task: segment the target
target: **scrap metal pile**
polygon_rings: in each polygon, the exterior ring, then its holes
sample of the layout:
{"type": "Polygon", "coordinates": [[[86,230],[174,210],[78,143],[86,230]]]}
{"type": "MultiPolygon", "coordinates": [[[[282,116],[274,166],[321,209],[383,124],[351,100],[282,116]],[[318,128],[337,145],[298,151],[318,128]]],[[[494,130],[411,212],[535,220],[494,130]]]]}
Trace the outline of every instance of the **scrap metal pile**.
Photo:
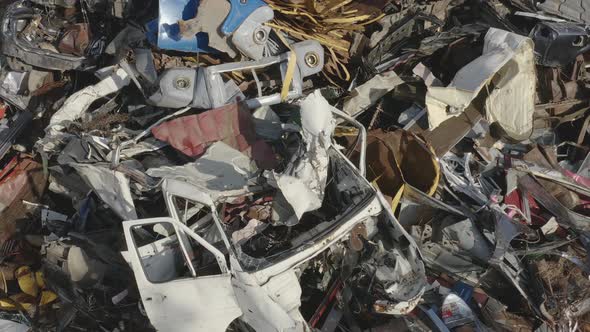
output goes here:
{"type": "Polygon", "coordinates": [[[589,0],[21,0],[0,0],[0,331],[345,331],[590,331],[590,10],[589,0]]]}

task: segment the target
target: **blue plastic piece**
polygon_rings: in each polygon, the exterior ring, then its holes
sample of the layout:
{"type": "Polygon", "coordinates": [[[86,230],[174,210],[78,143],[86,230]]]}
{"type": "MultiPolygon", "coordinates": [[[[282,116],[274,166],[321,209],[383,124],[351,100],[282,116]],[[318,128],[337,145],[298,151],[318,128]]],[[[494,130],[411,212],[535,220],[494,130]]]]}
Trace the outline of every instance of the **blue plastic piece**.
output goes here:
{"type": "Polygon", "coordinates": [[[460,281],[457,281],[453,286],[451,290],[451,291],[459,296],[465,303],[469,303],[474,291],[473,287],[460,281]]]}
{"type": "MultiPolygon", "coordinates": [[[[162,49],[173,50],[196,53],[197,52],[208,53],[216,51],[208,46],[208,35],[205,33],[199,33],[192,38],[181,38],[178,20],[187,20],[195,18],[199,4],[199,0],[159,0],[159,15],[157,31],[157,46],[162,49]]],[[[149,35],[151,31],[153,37],[153,24],[151,21],[148,25],[148,40],[153,40],[149,35]]]]}
{"type": "MultiPolygon", "coordinates": [[[[146,23],[147,35],[148,41],[162,49],[196,53],[196,52],[209,53],[214,53],[218,51],[208,46],[209,41],[207,33],[199,33],[193,38],[181,38],[178,20],[188,20],[196,17],[197,10],[199,6],[199,0],[159,0],[159,19],[146,23]]],[[[221,30],[224,35],[231,35],[244,21],[252,12],[261,7],[267,5],[263,0],[227,0],[231,3],[231,8],[227,17],[221,26],[221,30]]],[[[213,0],[216,1],[227,1],[225,0],[213,0]]]]}
{"type": "Polygon", "coordinates": [[[150,21],[145,24],[146,33],[146,37],[149,43],[155,46],[157,46],[158,40],[158,19],[153,19],[155,20],[150,21]]]}
{"type": "Polygon", "coordinates": [[[252,12],[257,9],[268,4],[261,0],[229,0],[231,4],[231,8],[229,13],[221,28],[222,33],[227,36],[233,33],[252,12]]]}
{"type": "Polygon", "coordinates": [[[418,307],[425,313],[434,325],[435,326],[437,331],[442,332],[450,332],[450,331],[443,322],[438,315],[437,312],[439,312],[439,308],[433,305],[429,308],[424,305],[419,305],[418,307]]]}
{"type": "Polygon", "coordinates": [[[81,202],[78,211],[74,216],[72,221],[73,227],[76,232],[81,232],[83,233],[87,231],[87,227],[88,219],[92,209],[94,208],[94,203],[90,192],[81,202]]]}

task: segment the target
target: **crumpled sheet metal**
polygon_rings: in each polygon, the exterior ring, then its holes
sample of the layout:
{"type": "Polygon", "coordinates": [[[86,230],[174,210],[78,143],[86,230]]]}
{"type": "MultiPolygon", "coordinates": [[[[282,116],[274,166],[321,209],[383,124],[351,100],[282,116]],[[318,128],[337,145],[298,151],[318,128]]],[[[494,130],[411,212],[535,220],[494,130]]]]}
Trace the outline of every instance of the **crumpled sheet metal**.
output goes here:
{"type": "Polygon", "coordinates": [[[88,164],[75,164],[70,164],[80,175],[84,180],[99,196],[111,208],[124,220],[133,220],[138,219],[130,189],[129,180],[124,174],[118,171],[109,169],[108,167],[88,164]]]}
{"type": "Polygon", "coordinates": [[[74,24],[70,26],[65,30],[61,39],[58,46],[58,50],[63,53],[72,54],[79,56],[84,56],[86,50],[90,43],[92,36],[89,24],[85,23],[83,24],[74,24]]]}
{"type": "MultiPolygon", "coordinates": [[[[47,48],[40,48],[29,41],[26,37],[21,38],[22,27],[18,26],[23,22],[26,24],[27,20],[32,20],[36,19],[35,12],[27,5],[31,5],[26,1],[11,1],[10,5],[0,4],[3,23],[1,26],[2,52],[5,55],[14,57],[23,62],[36,67],[54,70],[64,71],[71,70],[84,70],[91,62],[87,58],[83,57],[69,55],[57,52],[53,45],[46,44],[47,48]]],[[[36,27],[32,29],[40,33],[45,33],[36,27]]]]}
{"type": "MultiPolygon", "coordinates": [[[[368,132],[367,153],[367,179],[378,187],[382,193],[392,200],[394,211],[398,204],[406,184],[411,186],[428,195],[433,195],[438,185],[441,174],[440,167],[432,149],[429,145],[413,134],[405,130],[389,131],[379,129],[368,132]]],[[[358,158],[354,154],[353,159],[358,158]]]]}
{"type": "MultiPolygon", "coordinates": [[[[565,169],[557,169],[541,167],[536,165],[517,160],[512,160],[512,167],[520,171],[528,173],[543,180],[552,182],[571,191],[590,198],[590,187],[588,186],[590,179],[578,175],[565,169]]],[[[564,191],[564,188],[559,188],[553,191],[564,191]]]]}
{"type": "Polygon", "coordinates": [[[258,170],[256,166],[249,157],[223,142],[217,142],[212,144],[202,156],[194,162],[181,166],[169,166],[158,168],[150,168],[146,172],[149,176],[166,179],[175,179],[191,183],[201,188],[212,196],[226,194],[233,192],[244,194],[247,190],[248,180],[254,177],[258,170]]]}
{"type": "Polygon", "coordinates": [[[450,274],[474,284],[479,281],[479,276],[485,272],[485,268],[477,265],[477,262],[467,255],[461,255],[436,242],[428,242],[421,245],[421,251],[425,264],[431,269],[436,271],[450,274]]]}
{"type": "Polygon", "coordinates": [[[73,94],[66,100],[64,104],[51,118],[48,128],[49,133],[56,133],[63,130],[65,122],[79,119],[96,100],[114,93],[130,83],[131,79],[127,72],[124,69],[120,68],[115,70],[112,74],[95,85],[89,86],[73,94]]]}
{"type": "Polygon", "coordinates": [[[21,158],[15,157],[0,170],[0,243],[2,243],[10,238],[16,230],[17,220],[21,218],[24,213],[26,208],[22,202],[24,200],[36,202],[41,200],[47,185],[47,177],[43,172],[42,165],[29,158],[21,158]]]}
{"type": "Polygon", "coordinates": [[[447,153],[440,161],[441,168],[450,187],[459,192],[463,193],[475,201],[482,206],[486,205],[490,200],[488,196],[484,194],[482,186],[480,182],[475,180],[471,174],[470,169],[469,160],[472,158],[470,153],[465,154],[463,160],[453,154],[447,153]],[[453,165],[459,165],[464,170],[462,174],[458,173],[456,169],[453,168],[453,165]]]}
{"type": "Polygon", "coordinates": [[[490,259],[492,255],[492,250],[489,244],[481,233],[472,219],[465,219],[455,223],[441,227],[440,231],[443,239],[444,239],[448,242],[450,247],[455,247],[470,253],[470,255],[482,261],[486,261],[490,259]]]}
{"type": "Polygon", "coordinates": [[[519,177],[518,183],[519,187],[528,192],[544,207],[554,215],[558,224],[565,228],[572,228],[581,231],[586,232],[590,231],[590,217],[585,216],[574,212],[562,205],[557,199],[547,192],[548,191],[529,174],[519,177]]]}
{"type": "MultiPolygon", "coordinates": [[[[385,208],[383,212],[398,234],[403,234],[407,243],[400,248],[389,249],[398,259],[394,265],[395,275],[392,280],[396,284],[390,284],[388,288],[388,293],[395,302],[380,300],[376,301],[373,309],[381,309],[381,312],[396,315],[404,315],[409,313],[417,306],[425,292],[426,286],[426,272],[422,254],[414,238],[406,231],[395,217],[392,210],[385,208]]],[[[377,190],[377,195],[382,206],[386,207],[389,203],[383,194],[377,190]]]]}
{"type": "Polygon", "coordinates": [[[424,290],[424,283],[417,280],[410,280],[414,278],[420,279],[423,275],[423,266],[420,266],[419,252],[415,246],[410,246],[404,253],[398,248],[382,252],[376,254],[374,260],[370,262],[373,266],[376,280],[388,286],[385,289],[387,296],[395,299],[398,303],[392,303],[383,299],[375,301],[373,307],[376,312],[382,313],[399,315],[407,314],[409,309],[413,309],[422,297],[424,290]],[[388,262],[396,262],[393,266],[388,262]]]}
{"type": "Polygon", "coordinates": [[[145,39],[145,35],[142,30],[137,27],[129,25],[122,29],[110,42],[105,49],[105,53],[113,56],[117,59],[123,59],[126,55],[127,52],[131,49],[130,45],[134,45],[144,40],[145,39]]]}
{"type": "Polygon", "coordinates": [[[499,270],[513,285],[518,291],[527,301],[532,310],[540,317],[542,317],[541,309],[539,307],[540,304],[535,302],[534,297],[530,289],[531,283],[528,275],[528,271],[524,267],[524,263],[514,254],[510,243],[513,239],[522,234],[528,238],[538,236],[536,232],[527,226],[513,220],[505,214],[501,213],[495,210],[495,235],[496,245],[492,256],[489,261],[489,264],[499,270]]]}
{"type": "Polygon", "coordinates": [[[15,115],[10,119],[10,126],[7,128],[0,124],[0,159],[4,158],[6,154],[10,151],[12,146],[17,140],[25,131],[29,126],[31,122],[33,117],[33,113],[26,111],[15,113],[15,115]]]}
{"type": "Polygon", "coordinates": [[[329,159],[327,150],[332,146],[331,139],[335,126],[335,122],[332,115],[333,108],[321,94],[318,89],[302,101],[300,110],[301,114],[302,134],[305,145],[298,150],[282,173],[269,172],[267,176],[271,184],[281,190],[282,194],[293,209],[298,221],[305,212],[315,210],[321,207],[328,174],[329,159]]]}
{"type": "Polygon", "coordinates": [[[237,278],[232,278],[232,286],[244,294],[237,293],[236,299],[243,310],[249,312],[242,317],[249,325],[260,331],[283,331],[302,332],[308,330],[307,324],[304,319],[299,310],[301,303],[301,289],[298,278],[293,270],[289,270],[275,276],[261,286],[255,275],[242,272],[236,272],[237,278]]]}
{"type": "Polygon", "coordinates": [[[429,87],[426,99],[430,129],[436,128],[443,122],[451,117],[459,115],[482,93],[487,93],[485,104],[486,117],[490,123],[497,122],[508,135],[515,139],[526,139],[532,130],[535,101],[536,77],[532,39],[495,28],[490,28],[486,35],[483,54],[457,72],[451,84],[446,87],[429,87]]]}
{"type": "Polygon", "coordinates": [[[396,87],[404,83],[404,82],[393,70],[382,74],[378,74],[363,84],[357,87],[352,91],[350,96],[344,102],[343,111],[351,116],[355,117],[376,103],[380,99],[396,87]]]}
{"type": "Polygon", "coordinates": [[[276,159],[272,148],[262,140],[258,140],[255,132],[253,119],[244,103],[232,104],[204,112],[199,114],[180,117],[163,123],[151,129],[153,134],[158,140],[166,142],[189,157],[200,157],[212,143],[221,141],[255,159],[262,168],[271,168],[276,166],[276,159]]]}
{"type": "Polygon", "coordinates": [[[515,159],[510,159],[510,166],[515,169],[530,174],[535,177],[542,186],[555,198],[568,209],[573,209],[582,204],[582,196],[590,196],[590,187],[583,183],[588,179],[583,177],[579,177],[560,166],[557,160],[557,156],[545,148],[536,148],[524,154],[523,160],[515,159]]]}

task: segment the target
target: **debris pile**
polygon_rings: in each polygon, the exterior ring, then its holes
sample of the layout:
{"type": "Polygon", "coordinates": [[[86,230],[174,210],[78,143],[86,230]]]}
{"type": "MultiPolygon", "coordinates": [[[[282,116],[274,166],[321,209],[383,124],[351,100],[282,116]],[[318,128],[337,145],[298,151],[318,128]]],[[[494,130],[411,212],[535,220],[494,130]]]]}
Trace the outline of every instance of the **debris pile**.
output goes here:
{"type": "Polygon", "coordinates": [[[0,0],[0,331],[356,331],[590,331],[590,87],[590,1],[448,0],[173,0],[0,0]]]}

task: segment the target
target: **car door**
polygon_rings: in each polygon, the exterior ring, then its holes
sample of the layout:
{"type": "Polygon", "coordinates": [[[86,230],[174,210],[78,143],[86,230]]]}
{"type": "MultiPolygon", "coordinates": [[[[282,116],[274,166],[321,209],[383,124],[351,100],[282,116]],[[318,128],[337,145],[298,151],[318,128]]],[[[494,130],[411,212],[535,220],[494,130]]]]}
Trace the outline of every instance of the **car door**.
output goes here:
{"type": "Polygon", "coordinates": [[[159,331],[225,331],[230,323],[242,314],[235,297],[226,260],[222,253],[185,225],[172,218],[167,217],[127,221],[123,223],[130,260],[144,307],[153,326],[159,331]],[[156,229],[167,229],[164,235],[156,229]]]}

